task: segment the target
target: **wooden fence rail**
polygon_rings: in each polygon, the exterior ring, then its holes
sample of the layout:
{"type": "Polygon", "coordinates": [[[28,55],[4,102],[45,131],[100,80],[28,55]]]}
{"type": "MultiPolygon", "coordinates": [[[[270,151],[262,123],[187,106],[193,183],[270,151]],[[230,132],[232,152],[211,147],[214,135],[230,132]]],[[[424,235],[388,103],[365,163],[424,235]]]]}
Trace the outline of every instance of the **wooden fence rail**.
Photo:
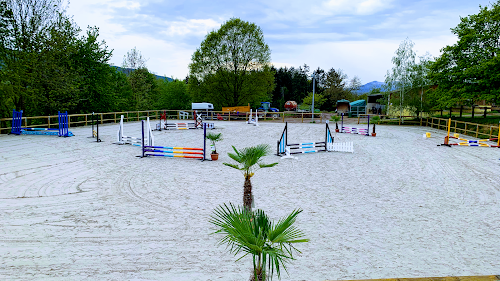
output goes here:
{"type": "MultiPolygon", "coordinates": [[[[124,115],[124,121],[137,121],[144,120],[148,117],[152,119],[159,119],[162,113],[166,113],[168,119],[180,119],[181,112],[188,112],[189,119],[193,119],[193,110],[151,110],[149,111],[138,111],[95,113],[100,124],[111,123],[119,123],[121,115],[124,115]]],[[[451,132],[472,136],[478,138],[494,138],[498,136],[499,126],[480,124],[462,121],[452,120],[451,127],[451,132]]],[[[420,118],[413,116],[406,116],[391,118],[385,115],[378,115],[382,118],[379,123],[386,124],[409,125],[425,126],[446,131],[448,119],[432,117],[420,118]]],[[[314,121],[322,123],[326,118],[325,113],[289,112],[259,112],[259,121],[274,121],[281,122],[290,121],[311,122],[314,113],[314,121]]],[[[51,115],[49,116],[43,116],[23,117],[22,124],[23,127],[39,127],[54,128],[58,126],[58,115],[51,115]]],[[[249,113],[231,113],[219,111],[213,111],[207,117],[206,112],[202,112],[205,118],[217,120],[219,116],[224,120],[247,120],[249,113]]],[[[69,115],[69,127],[90,125],[92,113],[87,114],[73,114],[69,115]]],[[[0,120],[0,133],[9,133],[11,129],[11,122],[12,118],[4,118],[0,120]]],[[[360,114],[358,117],[358,124],[367,118],[368,114],[360,114]]]]}
{"type": "MultiPolygon", "coordinates": [[[[194,110],[150,110],[148,111],[133,111],[117,112],[95,113],[100,124],[111,123],[119,123],[121,115],[124,115],[124,122],[145,120],[148,116],[152,119],[159,119],[164,112],[168,119],[181,119],[181,116],[187,113],[188,119],[193,119],[194,110]]],[[[270,121],[285,122],[285,119],[292,120],[300,120],[300,122],[310,122],[313,115],[315,122],[322,123],[325,119],[325,113],[291,112],[259,112],[259,121],[270,121]]],[[[54,128],[58,126],[57,119],[58,115],[51,115],[49,116],[42,116],[22,117],[22,127],[54,128]]],[[[207,112],[203,111],[199,111],[205,119],[211,119],[216,120],[220,117],[222,120],[233,121],[237,120],[244,121],[248,120],[249,112],[231,112],[213,111],[207,112]]],[[[77,126],[86,126],[91,124],[92,117],[92,113],[86,114],[69,114],[69,125],[74,127],[77,126]]],[[[0,134],[9,133],[11,129],[11,124],[12,118],[2,118],[0,121],[0,134]]]]}

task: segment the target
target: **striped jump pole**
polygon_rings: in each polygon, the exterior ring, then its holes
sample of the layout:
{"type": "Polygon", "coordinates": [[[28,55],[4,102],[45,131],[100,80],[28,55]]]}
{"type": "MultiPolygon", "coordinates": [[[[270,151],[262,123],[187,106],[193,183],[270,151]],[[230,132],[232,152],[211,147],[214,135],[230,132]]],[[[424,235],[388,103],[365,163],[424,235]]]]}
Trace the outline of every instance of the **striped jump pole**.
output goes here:
{"type": "MultiPolygon", "coordinates": [[[[181,158],[196,159],[205,160],[206,153],[206,124],[203,124],[204,133],[203,134],[203,148],[180,147],[168,146],[164,146],[146,145],[144,140],[145,138],[145,132],[146,130],[144,120],[142,122],[142,158],[150,156],[163,157],[176,157],[181,158]]],[[[149,131],[149,127],[147,130],[149,131]]]]}
{"type": "Polygon", "coordinates": [[[451,128],[451,119],[450,117],[448,121],[447,132],[447,136],[445,136],[444,143],[440,145],[443,146],[449,146],[447,147],[456,146],[461,146],[482,147],[493,147],[500,148],[500,124],[499,127],[499,134],[497,138],[484,139],[476,140],[469,140],[462,138],[460,138],[459,134],[455,134],[454,136],[450,136],[451,128]],[[454,143],[449,143],[450,139],[456,139],[460,141],[462,142],[454,143]],[[485,143],[487,141],[491,141],[496,142],[496,145],[492,145],[485,143]]]}
{"type": "Polygon", "coordinates": [[[325,137],[324,141],[320,142],[309,142],[292,144],[288,144],[287,139],[287,132],[288,124],[286,123],[280,139],[277,143],[277,156],[281,156],[284,154],[286,155],[282,157],[294,158],[289,156],[292,154],[311,153],[326,151],[329,151],[328,146],[334,142],[334,139],[331,133],[328,123],[326,124],[325,131],[325,137]],[[297,150],[300,149],[306,149],[308,150],[296,151],[291,150],[297,150]]]}
{"type": "Polygon", "coordinates": [[[368,122],[367,127],[366,129],[362,128],[348,127],[344,127],[343,124],[343,112],[342,115],[342,121],[341,128],[342,128],[340,132],[343,133],[359,134],[361,135],[370,136],[369,130],[370,124],[370,115],[368,115],[368,122]]]}

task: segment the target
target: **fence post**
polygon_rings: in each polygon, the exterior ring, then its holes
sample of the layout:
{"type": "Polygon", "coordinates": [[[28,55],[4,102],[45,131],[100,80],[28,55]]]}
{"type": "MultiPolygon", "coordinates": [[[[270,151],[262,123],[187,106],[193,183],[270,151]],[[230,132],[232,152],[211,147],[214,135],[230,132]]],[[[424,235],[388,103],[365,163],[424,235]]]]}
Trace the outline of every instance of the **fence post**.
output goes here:
{"type": "Polygon", "coordinates": [[[486,118],[487,112],[487,108],[485,105],[484,109],[484,113],[483,118],[486,118]]]}
{"type": "Polygon", "coordinates": [[[101,115],[101,124],[103,124],[103,113],[99,114],[101,115]]]}
{"type": "Polygon", "coordinates": [[[139,115],[139,111],[137,111],[137,121],[140,121],[139,115]]]}
{"type": "Polygon", "coordinates": [[[116,123],[116,113],[114,113],[114,123],[116,123]]]}
{"type": "Polygon", "coordinates": [[[87,126],[87,118],[88,114],[85,114],[85,126],[87,126]]]}
{"type": "Polygon", "coordinates": [[[49,129],[50,127],[50,116],[48,116],[48,125],[47,123],[49,129]]]}
{"type": "Polygon", "coordinates": [[[322,123],[322,118],[323,114],[321,112],[320,114],[320,123],[322,123]]]}
{"type": "Polygon", "coordinates": [[[461,105],[460,110],[460,118],[462,118],[463,109],[463,105],[461,105]]]}
{"type": "Polygon", "coordinates": [[[476,139],[478,136],[478,132],[479,124],[477,124],[476,127],[476,139]]]}
{"type": "Polygon", "coordinates": [[[303,117],[304,113],[302,111],[302,117],[301,121],[303,124],[303,117]]]}
{"type": "Polygon", "coordinates": [[[282,115],[283,117],[282,121],[283,120],[284,123],[285,121],[285,113],[283,111],[282,115]]]}
{"type": "Polygon", "coordinates": [[[475,112],[475,107],[476,106],[472,105],[472,118],[474,118],[475,112]]]}

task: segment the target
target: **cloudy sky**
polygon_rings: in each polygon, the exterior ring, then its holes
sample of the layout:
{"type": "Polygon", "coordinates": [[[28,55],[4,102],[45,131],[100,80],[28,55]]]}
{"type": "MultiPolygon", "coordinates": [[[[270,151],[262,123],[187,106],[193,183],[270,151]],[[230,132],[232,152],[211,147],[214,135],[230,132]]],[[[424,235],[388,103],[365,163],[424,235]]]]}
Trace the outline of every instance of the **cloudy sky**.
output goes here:
{"type": "Polygon", "coordinates": [[[306,64],[312,69],[321,68],[327,70],[331,68],[342,69],[349,77],[358,76],[363,84],[373,81],[383,81],[387,70],[392,68],[391,59],[400,43],[407,37],[415,43],[414,49],[419,56],[428,52],[433,56],[438,56],[442,47],[456,43],[456,37],[449,31],[459,23],[460,18],[479,13],[479,5],[488,6],[491,0],[336,0],[298,1],[294,0],[210,1],[197,0],[183,1],[157,0],[72,0],[67,11],[82,29],[90,25],[99,27],[101,37],[113,51],[111,63],[121,67],[125,53],[135,47],[148,59],[147,66],[150,71],[157,74],[182,79],[186,77],[191,56],[209,31],[218,29],[228,19],[235,17],[257,24],[263,31],[266,42],[270,46],[272,63],[276,66],[300,66],[306,64]]]}

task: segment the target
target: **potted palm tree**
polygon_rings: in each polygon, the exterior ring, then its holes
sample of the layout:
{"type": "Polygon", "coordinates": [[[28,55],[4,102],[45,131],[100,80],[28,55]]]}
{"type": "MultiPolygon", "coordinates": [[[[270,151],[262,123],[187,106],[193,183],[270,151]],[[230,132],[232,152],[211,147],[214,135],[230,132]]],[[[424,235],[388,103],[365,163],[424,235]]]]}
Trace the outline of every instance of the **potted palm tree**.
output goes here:
{"type": "Polygon", "coordinates": [[[235,153],[228,153],[229,157],[239,164],[223,163],[225,165],[236,169],[242,171],[245,179],[244,183],[243,204],[245,208],[250,211],[252,207],[252,203],[253,199],[252,194],[252,187],[250,179],[254,174],[256,170],[262,168],[273,167],[279,163],[265,164],[261,162],[261,158],[269,154],[270,150],[269,146],[264,144],[253,147],[248,147],[243,149],[239,151],[233,146],[232,146],[235,153]]]}
{"type": "Polygon", "coordinates": [[[336,128],[335,127],[335,132],[339,132],[338,124],[337,122],[341,120],[341,117],[337,115],[332,115],[330,118],[330,120],[335,122],[336,128]]]}
{"type": "Polygon", "coordinates": [[[222,133],[214,134],[216,133],[212,133],[208,132],[206,136],[207,139],[210,140],[211,144],[213,147],[214,148],[211,153],[211,158],[213,161],[218,160],[218,158],[219,154],[217,153],[215,143],[219,141],[223,140],[222,135],[222,133]]]}
{"type": "Polygon", "coordinates": [[[261,210],[250,211],[246,208],[236,207],[230,203],[229,207],[225,204],[216,208],[211,216],[210,223],[216,226],[216,230],[213,234],[219,234],[223,235],[219,240],[219,245],[226,244],[230,252],[236,256],[240,254],[243,256],[237,259],[239,260],[248,254],[253,255],[253,273],[250,280],[259,281],[270,280],[275,272],[280,279],[280,271],[282,268],[286,270],[285,263],[294,259],[293,255],[293,251],[301,252],[292,245],[298,243],[308,242],[310,239],[305,239],[302,231],[293,226],[296,220],[297,215],[303,211],[299,209],[295,210],[289,215],[281,219],[277,222],[272,222],[268,216],[261,210]]]}
{"type": "Polygon", "coordinates": [[[373,130],[371,135],[375,137],[376,135],[375,129],[376,125],[377,124],[378,124],[380,120],[380,116],[375,116],[371,117],[371,119],[373,123],[373,130]]]}

